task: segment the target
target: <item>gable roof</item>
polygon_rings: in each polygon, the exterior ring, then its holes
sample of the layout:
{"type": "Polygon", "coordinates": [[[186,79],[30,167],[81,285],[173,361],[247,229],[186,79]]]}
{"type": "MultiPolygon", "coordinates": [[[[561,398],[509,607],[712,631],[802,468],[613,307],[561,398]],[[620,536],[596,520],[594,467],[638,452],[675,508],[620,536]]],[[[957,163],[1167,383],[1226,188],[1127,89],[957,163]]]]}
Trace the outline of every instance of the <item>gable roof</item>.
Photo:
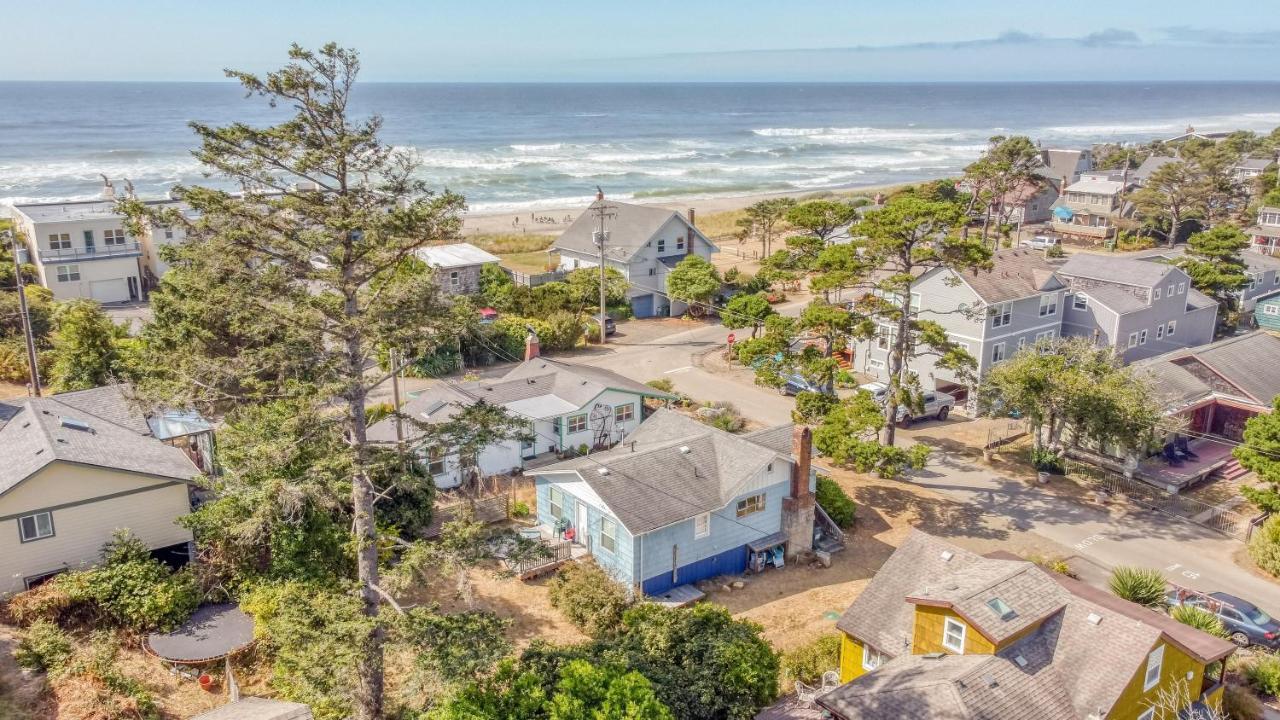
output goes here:
{"type": "Polygon", "coordinates": [[[168,478],[188,482],[200,473],[182,450],[140,433],[133,427],[127,427],[85,412],[54,397],[26,398],[14,406],[17,410],[0,430],[0,455],[5,461],[0,464],[0,494],[4,493],[53,462],[59,461],[168,478]]]}
{"type": "Polygon", "coordinates": [[[465,267],[475,265],[481,265],[500,262],[500,258],[481,249],[469,243],[459,243],[455,244],[423,247],[416,251],[416,256],[432,268],[446,268],[465,267]]]}
{"type": "Polygon", "coordinates": [[[553,242],[552,250],[562,249],[598,255],[600,251],[593,240],[593,233],[597,228],[597,221],[593,211],[602,205],[610,206],[614,215],[605,222],[610,237],[606,250],[608,258],[628,263],[653,237],[657,232],[673,218],[679,219],[686,229],[697,234],[702,241],[714,248],[713,243],[695,227],[688,224],[687,220],[679,212],[655,206],[596,200],[553,242]]]}
{"type": "Polygon", "coordinates": [[[1050,149],[1041,151],[1041,159],[1042,165],[1036,170],[1037,174],[1045,177],[1055,184],[1061,184],[1064,178],[1069,185],[1079,172],[1079,165],[1082,158],[1088,151],[1082,150],[1056,149],[1050,149]]]}
{"type": "Polygon", "coordinates": [[[1232,644],[1074,580],[1056,575],[1002,553],[983,557],[914,530],[836,624],[838,628],[893,658],[881,667],[819,698],[819,703],[849,718],[943,717],[1036,720],[1106,716],[1153,647],[1163,639],[1204,663],[1221,659],[1235,650],[1232,644]],[[976,631],[1004,647],[993,656],[972,655],[937,658],[910,654],[916,602],[951,608],[976,631]],[[1013,612],[999,617],[986,603],[998,596],[1013,612]]]}
{"type": "Polygon", "coordinates": [[[1099,195],[1113,196],[1125,190],[1125,183],[1117,180],[1089,178],[1077,181],[1069,185],[1063,192],[1065,193],[1072,192],[1099,195]]]}
{"type": "Polygon", "coordinates": [[[1280,396],[1280,364],[1274,361],[1280,354],[1280,338],[1264,331],[1255,331],[1197,347],[1179,349],[1140,361],[1135,366],[1144,369],[1151,376],[1156,394],[1169,406],[1189,404],[1216,395],[1235,397],[1263,406],[1270,406],[1276,396],[1280,396]]]}
{"type": "Polygon", "coordinates": [[[1177,269],[1171,265],[1163,264],[1132,257],[1118,257],[1084,252],[1074,254],[1056,270],[1061,276],[1087,278],[1125,285],[1151,287],[1161,284],[1166,276],[1177,269]]]}
{"type": "MultiPolygon", "coordinates": [[[[444,422],[455,415],[460,405],[469,405],[480,400],[504,407],[518,415],[540,419],[549,418],[580,409],[607,390],[613,389],[649,397],[672,400],[673,396],[605,369],[556,361],[538,357],[515,366],[501,379],[456,383],[449,381],[438,383],[401,407],[402,414],[422,422],[435,423],[444,422]]],[[[374,442],[395,442],[395,417],[383,419],[369,428],[367,437],[374,442]]],[[[412,425],[406,424],[406,432],[412,425]]]]}
{"type": "Polygon", "coordinates": [[[632,535],[646,533],[723,507],[740,493],[740,488],[762,468],[777,459],[790,461],[790,457],[746,438],[721,431],[675,411],[659,409],[614,449],[559,462],[534,471],[537,475],[574,474],[587,483],[632,535]]]}
{"type": "Polygon", "coordinates": [[[1132,176],[1134,180],[1140,183],[1144,182],[1157,170],[1161,167],[1168,164],[1178,162],[1178,158],[1170,156],[1160,156],[1152,155],[1145,159],[1137,169],[1133,172],[1132,176]]]}
{"type": "Polygon", "coordinates": [[[1055,274],[1055,266],[1047,261],[1041,253],[1028,249],[1006,249],[994,253],[992,259],[993,266],[991,270],[979,270],[956,273],[985,303],[992,304],[1035,296],[1040,293],[1064,288],[1065,284],[1055,274]]]}

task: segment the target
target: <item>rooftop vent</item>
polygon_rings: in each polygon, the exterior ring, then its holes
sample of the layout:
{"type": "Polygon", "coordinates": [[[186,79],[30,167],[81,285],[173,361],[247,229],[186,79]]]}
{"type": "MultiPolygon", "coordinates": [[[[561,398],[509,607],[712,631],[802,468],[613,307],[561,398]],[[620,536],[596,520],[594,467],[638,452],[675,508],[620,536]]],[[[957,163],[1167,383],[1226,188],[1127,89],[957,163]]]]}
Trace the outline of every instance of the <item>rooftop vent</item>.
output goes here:
{"type": "Polygon", "coordinates": [[[84,432],[88,432],[92,430],[91,426],[86,422],[78,419],[62,416],[59,418],[60,426],[67,428],[84,432]]]}
{"type": "Polygon", "coordinates": [[[1090,624],[1094,625],[1098,625],[1102,622],[1103,618],[1099,614],[1095,613],[1090,613],[1086,619],[1090,624]]]}
{"type": "Polygon", "coordinates": [[[679,451],[683,454],[689,454],[690,450],[689,446],[685,445],[684,446],[680,446],[679,451]]]}
{"type": "Polygon", "coordinates": [[[1014,617],[1016,613],[1002,598],[996,597],[987,601],[986,605],[991,610],[1002,620],[1008,620],[1014,617]]]}
{"type": "Polygon", "coordinates": [[[944,562],[948,562],[954,557],[954,553],[950,551],[943,551],[940,556],[944,562]]]}
{"type": "Polygon", "coordinates": [[[998,684],[994,675],[990,674],[983,674],[982,679],[989,688],[995,688],[998,684]]]}
{"type": "Polygon", "coordinates": [[[937,652],[932,652],[923,655],[922,658],[929,660],[939,660],[945,657],[947,653],[937,652]]]}
{"type": "Polygon", "coordinates": [[[1015,663],[1020,667],[1026,668],[1028,663],[1027,659],[1022,655],[1016,655],[1014,658],[1015,663]]]}
{"type": "Polygon", "coordinates": [[[601,467],[597,469],[597,473],[602,476],[606,476],[609,475],[610,470],[606,467],[601,467]]]}

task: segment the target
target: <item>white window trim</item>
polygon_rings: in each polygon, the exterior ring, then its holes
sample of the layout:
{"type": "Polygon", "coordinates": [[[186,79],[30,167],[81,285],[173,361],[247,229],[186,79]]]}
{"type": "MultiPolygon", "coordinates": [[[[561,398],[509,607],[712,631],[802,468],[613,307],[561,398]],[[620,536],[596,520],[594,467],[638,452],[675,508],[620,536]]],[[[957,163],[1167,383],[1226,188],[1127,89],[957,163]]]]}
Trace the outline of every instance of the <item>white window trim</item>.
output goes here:
{"type": "Polygon", "coordinates": [[[1186,281],[1178,282],[1178,294],[1180,295],[1185,293],[1186,285],[1186,281]]]}
{"type": "Polygon", "coordinates": [[[1160,287],[1154,287],[1153,300],[1160,300],[1162,296],[1160,287]]]}
{"type": "Polygon", "coordinates": [[[1163,337],[1164,333],[1164,324],[1158,324],[1155,329],[1155,339],[1160,341],[1163,337]]]}
{"type": "Polygon", "coordinates": [[[867,368],[872,369],[880,370],[885,369],[886,365],[885,361],[881,359],[875,358],[868,358],[867,363],[867,368]]]}
{"type": "Polygon", "coordinates": [[[600,528],[600,548],[606,552],[616,555],[618,544],[617,538],[618,532],[617,522],[607,517],[602,517],[600,528]],[[611,528],[611,532],[606,532],[606,528],[611,528]],[[606,538],[611,546],[606,545],[606,538]]]}
{"type": "Polygon", "coordinates": [[[866,671],[873,671],[879,668],[883,664],[884,660],[883,655],[869,646],[864,644],[862,655],[862,668],[866,671]]]}
{"type": "Polygon", "coordinates": [[[615,423],[629,422],[634,419],[634,403],[626,403],[614,407],[614,417],[615,423]],[[620,416],[625,412],[626,418],[620,416]]]}
{"type": "Polygon", "coordinates": [[[548,487],[548,511],[554,518],[558,519],[563,518],[564,495],[562,490],[554,486],[548,487]]]}
{"type": "Polygon", "coordinates": [[[1055,330],[1051,329],[1036,334],[1034,341],[1038,343],[1045,340],[1053,340],[1055,336],[1055,330]]]}
{"type": "Polygon", "coordinates": [[[990,335],[984,338],[988,342],[990,341],[1039,330],[1050,328],[1057,328],[1061,326],[1061,322],[1052,322],[1028,328],[1024,328],[1003,333],[990,335]]]}
{"type": "Polygon", "coordinates": [[[567,417],[565,426],[567,434],[574,434],[590,430],[589,425],[588,414],[583,413],[572,415],[567,417]],[[582,428],[574,430],[575,421],[580,419],[582,424],[582,428]]]}
{"type": "Polygon", "coordinates": [[[1261,308],[1264,315],[1280,315],[1280,306],[1274,305],[1265,305],[1261,308]]]}
{"type": "Polygon", "coordinates": [[[993,365],[997,363],[1002,362],[1006,359],[1005,348],[1005,342],[995,343],[992,347],[991,360],[993,365]]]}
{"type": "Polygon", "coordinates": [[[709,536],[711,530],[710,513],[706,512],[694,517],[694,535],[695,539],[705,538],[709,536]]]}
{"type": "Polygon", "coordinates": [[[1150,652],[1147,658],[1144,673],[1144,683],[1143,692],[1149,691],[1160,683],[1162,672],[1163,655],[1165,646],[1161,644],[1150,652]]]}
{"type": "Polygon", "coordinates": [[[964,645],[966,637],[966,625],[962,622],[948,616],[944,622],[942,642],[943,647],[958,654],[964,654],[964,645]],[[948,639],[953,628],[959,628],[959,637],[958,646],[949,645],[948,639]]]}
{"type": "Polygon", "coordinates": [[[1040,317],[1048,317],[1055,316],[1058,302],[1058,297],[1056,293],[1040,295],[1039,314],[1040,317]]]}
{"type": "Polygon", "coordinates": [[[995,329],[1009,326],[1012,322],[1012,302],[1007,302],[991,306],[990,314],[991,320],[991,328],[995,329]]]}
{"type": "Polygon", "coordinates": [[[1175,333],[1177,322],[1176,320],[1172,320],[1167,323],[1166,331],[1165,333],[1166,337],[1172,337],[1175,333]]]}
{"type": "Polygon", "coordinates": [[[1139,331],[1139,345],[1145,345],[1147,342],[1148,334],[1148,330],[1145,328],[1139,331]]]}
{"type": "Polygon", "coordinates": [[[1127,347],[1132,348],[1137,347],[1138,343],[1138,332],[1131,332],[1128,337],[1127,347]]]}
{"type": "Polygon", "coordinates": [[[1089,299],[1087,295],[1083,293],[1077,293],[1073,299],[1073,309],[1082,311],[1088,309],[1088,305],[1089,299]]]}

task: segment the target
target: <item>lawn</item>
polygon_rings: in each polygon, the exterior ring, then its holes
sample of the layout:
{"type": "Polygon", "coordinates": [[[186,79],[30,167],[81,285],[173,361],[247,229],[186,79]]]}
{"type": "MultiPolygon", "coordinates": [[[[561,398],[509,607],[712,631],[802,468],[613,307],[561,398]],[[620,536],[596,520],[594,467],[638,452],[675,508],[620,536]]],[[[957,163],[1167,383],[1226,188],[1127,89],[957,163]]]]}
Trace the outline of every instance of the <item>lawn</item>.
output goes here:
{"type": "Polygon", "coordinates": [[[507,268],[531,274],[546,272],[548,263],[558,264],[559,260],[558,254],[549,254],[544,250],[520,252],[499,255],[502,265],[507,268]]]}
{"type": "Polygon", "coordinates": [[[481,249],[496,255],[523,254],[546,250],[557,239],[552,235],[522,234],[480,234],[466,238],[469,243],[481,249]]]}

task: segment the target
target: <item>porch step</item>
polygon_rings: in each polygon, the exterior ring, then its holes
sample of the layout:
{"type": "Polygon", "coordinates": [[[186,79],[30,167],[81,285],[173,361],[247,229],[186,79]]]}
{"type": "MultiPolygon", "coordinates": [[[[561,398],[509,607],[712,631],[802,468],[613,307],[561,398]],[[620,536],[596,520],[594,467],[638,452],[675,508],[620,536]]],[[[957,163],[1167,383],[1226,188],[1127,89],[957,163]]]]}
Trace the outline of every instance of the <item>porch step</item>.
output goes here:
{"type": "Polygon", "coordinates": [[[1213,471],[1210,476],[1212,480],[1223,480],[1232,481],[1249,474],[1249,470],[1241,466],[1238,460],[1233,458],[1226,463],[1213,471]]]}
{"type": "Polygon", "coordinates": [[[834,553],[839,552],[845,549],[845,544],[833,538],[825,537],[818,540],[813,549],[829,553],[834,553]]]}

